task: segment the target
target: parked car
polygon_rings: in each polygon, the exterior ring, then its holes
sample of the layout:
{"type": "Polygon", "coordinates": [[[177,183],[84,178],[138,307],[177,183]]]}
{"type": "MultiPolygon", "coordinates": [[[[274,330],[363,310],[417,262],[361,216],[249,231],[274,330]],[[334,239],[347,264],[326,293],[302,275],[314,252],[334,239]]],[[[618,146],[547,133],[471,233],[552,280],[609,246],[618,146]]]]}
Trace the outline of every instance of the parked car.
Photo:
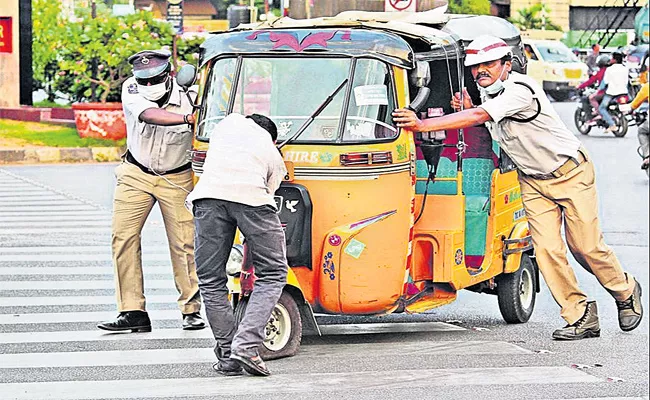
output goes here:
{"type": "Polygon", "coordinates": [[[578,85],[588,79],[588,68],[586,64],[578,59],[574,53],[562,42],[551,40],[541,40],[523,39],[525,53],[528,58],[528,75],[535,79],[554,100],[561,101],[568,100],[578,85]]]}

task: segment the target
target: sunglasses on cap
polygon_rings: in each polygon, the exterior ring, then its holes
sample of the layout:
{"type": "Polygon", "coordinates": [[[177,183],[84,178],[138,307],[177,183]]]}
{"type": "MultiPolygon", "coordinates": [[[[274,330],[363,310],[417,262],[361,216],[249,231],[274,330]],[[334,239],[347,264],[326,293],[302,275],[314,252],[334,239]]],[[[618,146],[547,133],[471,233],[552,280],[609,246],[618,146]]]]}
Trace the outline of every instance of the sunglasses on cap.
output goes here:
{"type": "Polygon", "coordinates": [[[167,79],[169,75],[169,71],[166,71],[156,76],[149,78],[135,78],[137,84],[144,86],[153,85],[164,83],[167,79]]]}

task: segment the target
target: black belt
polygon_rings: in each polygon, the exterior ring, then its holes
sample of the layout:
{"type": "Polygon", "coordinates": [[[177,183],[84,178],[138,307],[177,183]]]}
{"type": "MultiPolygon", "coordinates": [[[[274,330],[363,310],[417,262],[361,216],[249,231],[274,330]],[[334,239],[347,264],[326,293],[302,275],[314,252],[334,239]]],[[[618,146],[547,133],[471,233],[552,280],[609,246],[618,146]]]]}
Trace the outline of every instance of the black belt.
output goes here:
{"type": "Polygon", "coordinates": [[[175,168],[167,171],[155,171],[151,169],[146,167],[138,162],[132,155],[128,149],[125,157],[126,161],[136,166],[141,170],[146,173],[152,175],[166,175],[178,173],[191,169],[191,162],[188,163],[180,167],[175,168]]]}

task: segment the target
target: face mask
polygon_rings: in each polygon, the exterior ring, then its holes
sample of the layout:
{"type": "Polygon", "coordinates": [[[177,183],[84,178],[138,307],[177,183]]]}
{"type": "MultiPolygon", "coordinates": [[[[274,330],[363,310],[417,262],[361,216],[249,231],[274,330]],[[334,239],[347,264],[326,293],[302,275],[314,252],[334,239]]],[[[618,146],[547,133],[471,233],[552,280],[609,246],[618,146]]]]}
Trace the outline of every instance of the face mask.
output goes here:
{"type": "Polygon", "coordinates": [[[141,95],[146,99],[150,101],[156,101],[162,98],[167,92],[167,81],[159,84],[148,86],[138,85],[138,90],[141,95]]]}
{"type": "Polygon", "coordinates": [[[492,96],[497,94],[501,92],[504,89],[503,82],[501,79],[503,74],[505,70],[505,63],[502,68],[502,70],[498,78],[490,85],[486,87],[481,87],[481,90],[488,95],[492,96]]]}

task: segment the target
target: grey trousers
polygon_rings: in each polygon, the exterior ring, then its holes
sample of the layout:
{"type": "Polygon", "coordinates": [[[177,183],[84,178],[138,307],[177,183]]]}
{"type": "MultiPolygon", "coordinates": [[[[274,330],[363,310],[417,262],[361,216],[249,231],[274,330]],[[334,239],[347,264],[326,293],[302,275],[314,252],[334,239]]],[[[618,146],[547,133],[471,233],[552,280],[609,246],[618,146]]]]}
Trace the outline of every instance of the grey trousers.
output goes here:
{"type": "Polygon", "coordinates": [[[232,352],[252,356],[265,337],[265,327],[286,283],[287,269],[285,236],[278,216],[272,206],[265,205],[257,207],[216,199],[199,199],[194,202],[195,244],[195,255],[200,292],[206,309],[206,315],[217,343],[214,353],[226,369],[236,364],[228,358],[232,352]],[[257,279],[244,316],[238,327],[236,327],[232,307],[228,300],[227,277],[225,269],[237,228],[242,232],[250,249],[257,279]]]}

